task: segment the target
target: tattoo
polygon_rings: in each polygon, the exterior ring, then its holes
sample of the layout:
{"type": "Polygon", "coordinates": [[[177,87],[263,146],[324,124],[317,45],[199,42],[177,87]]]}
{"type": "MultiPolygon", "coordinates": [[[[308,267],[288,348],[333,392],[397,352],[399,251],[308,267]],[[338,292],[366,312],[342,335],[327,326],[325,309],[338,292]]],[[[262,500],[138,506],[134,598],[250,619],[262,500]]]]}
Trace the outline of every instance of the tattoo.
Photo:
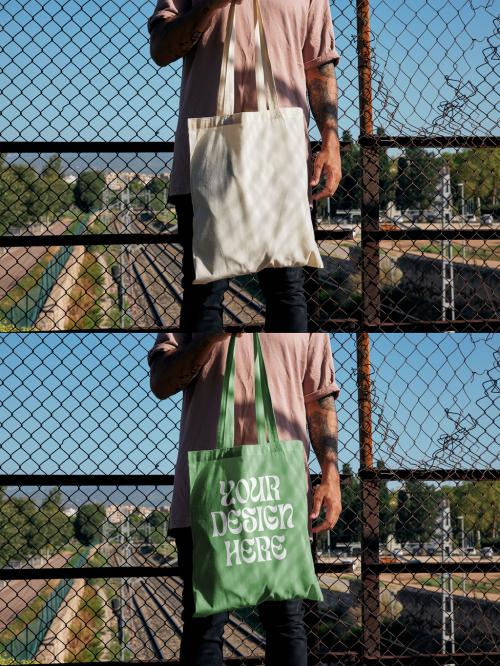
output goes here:
{"type": "Polygon", "coordinates": [[[306,78],[311,110],[321,133],[331,130],[338,133],[338,90],[334,64],[330,62],[306,71],[306,78]]]}
{"type": "Polygon", "coordinates": [[[309,433],[312,445],[320,464],[328,463],[332,463],[337,467],[338,453],[338,428],[335,401],[332,394],[307,404],[307,418],[309,433]]]}

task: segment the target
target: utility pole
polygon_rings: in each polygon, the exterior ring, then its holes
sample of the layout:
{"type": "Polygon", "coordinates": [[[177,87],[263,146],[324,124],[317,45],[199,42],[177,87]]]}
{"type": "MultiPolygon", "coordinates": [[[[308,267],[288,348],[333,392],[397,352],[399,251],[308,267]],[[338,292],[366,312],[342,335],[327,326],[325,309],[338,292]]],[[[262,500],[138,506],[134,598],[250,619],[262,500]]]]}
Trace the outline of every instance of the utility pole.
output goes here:
{"type": "MultiPolygon", "coordinates": [[[[450,572],[443,572],[441,575],[442,628],[441,632],[442,636],[442,642],[441,653],[446,654],[455,652],[455,634],[454,611],[453,580],[450,572]]],[[[439,505],[438,523],[436,533],[440,547],[441,561],[443,563],[450,558],[452,547],[451,515],[449,501],[446,499],[442,499],[439,505]]]]}
{"type": "MultiPolygon", "coordinates": [[[[130,264],[128,248],[122,244],[120,247],[120,258],[121,274],[120,279],[122,286],[122,295],[123,301],[120,316],[120,328],[124,329],[124,318],[127,313],[128,308],[127,287],[128,287],[127,278],[130,277],[130,264]]],[[[120,211],[119,215],[120,223],[119,233],[124,234],[125,231],[130,228],[131,217],[130,208],[130,197],[129,182],[127,181],[125,187],[120,194],[120,211]]]]}
{"type": "MultiPolygon", "coordinates": [[[[453,246],[450,240],[444,239],[441,242],[442,264],[442,321],[455,320],[455,301],[454,278],[453,255],[453,246]]],[[[448,166],[443,166],[440,171],[440,186],[436,198],[436,202],[439,206],[441,221],[441,227],[443,232],[450,228],[451,214],[451,209],[450,205],[451,201],[450,175],[448,166]]]]}
{"type": "MultiPolygon", "coordinates": [[[[460,190],[460,208],[461,222],[462,228],[464,227],[465,217],[465,207],[464,188],[464,184],[465,183],[461,182],[456,185],[460,190]]],[[[466,240],[462,240],[462,257],[465,262],[465,256],[466,240]]]]}
{"type": "MultiPolygon", "coordinates": [[[[464,517],[464,515],[456,516],[460,526],[459,530],[460,532],[460,547],[462,561],[464,559],[465,551],[465,540],[464,521],[464,517]]],[[[462,576],[461,587],[465,595],[466,589],[466,574],[464,572],[462,576]]]]}

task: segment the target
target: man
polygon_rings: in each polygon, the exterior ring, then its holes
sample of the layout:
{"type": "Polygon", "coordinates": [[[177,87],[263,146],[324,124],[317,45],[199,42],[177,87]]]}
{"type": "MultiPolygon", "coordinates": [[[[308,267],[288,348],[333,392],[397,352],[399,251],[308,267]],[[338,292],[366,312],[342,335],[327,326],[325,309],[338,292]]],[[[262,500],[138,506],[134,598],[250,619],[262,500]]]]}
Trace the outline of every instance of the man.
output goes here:
{"type": "MultiPolygon", "coordinates": [[[[183,65],[179,113],[168,201],[175,204],[181,238],[184,247],[183,280],[184,297],[181,312],[181,330],[188,332],[210,332],[222,330],[223,299],[229,280],[220,280],[204,285],[193,285],[192,231],[193,211],[190,188],[187,117],[215,116],[224,37],[231,0],[157,0],[155,11],[148,20],[151,57],[158,66],[163,67],[183,56],[183,65]]],[[[329,0],[262,0],[261,7],[280,107],[303,107],[306,129],[309,123],[309,103],[322,137],[322,147],[312,166],[310,145],[308,140],[309,201],[330,196],[335,192],[341,179],[341,166],[337,117],[337,86],[335,68],[341,56],[336,50],[329,0]],[[322,175],[326,183],[319,193],[312,194],[312,187],[317,186],[322,175]]],[[[307,309],[302,268],[271,268],[259,272],[258,277],[267,302],[266,331],[307,332],[307,309]]],[[[234,0],[238,6],[236,10],[235,87],[235,112],[257,110],[254,67],[253,0],[234,0]]]]}
{"type": "MultiPolygon", "coordinates": [[[[190,529],[188,451],[215,448],[223,378],[230,334],[180,334],[158,333],[154,346],[148,352],[151,390],[158,399],[165,399],[182,390],[183,398],[180,428],[180,440],[170,517],[169,535],[175,536],[180,567],[184,578],[182,619],[184,623],[180,660],[182,664],[205,666],[222,664],[222,636],[229,613],[219,613],[203,618],[193,618],[194,604],[192,585],[192,538],[190,529]]],[[[333,528],[342,510],[337,455],[337,420],[335,404],[339,389],[336,383],[332,355],[327,334],[279,334],[265,333],[260,336],[280,440],[303,440],[307,458],[311,441],[321,466],[321,483],[316,487],[313,500],[308,493],[310,522],[318,517],[322,508],[325,512],[324,519],[310,531],[317,532],[333,528]]],[[[307,646],[302,599],[286,601],[269,601],[258,606],[259,615],[266,632],[266,665],[307,666],[307,646]]],[[[257,442],[255,418],[253,374],[253,342],[251,334],[243,333],[238,336],[235,355],[235,445],[257,442]]]]}

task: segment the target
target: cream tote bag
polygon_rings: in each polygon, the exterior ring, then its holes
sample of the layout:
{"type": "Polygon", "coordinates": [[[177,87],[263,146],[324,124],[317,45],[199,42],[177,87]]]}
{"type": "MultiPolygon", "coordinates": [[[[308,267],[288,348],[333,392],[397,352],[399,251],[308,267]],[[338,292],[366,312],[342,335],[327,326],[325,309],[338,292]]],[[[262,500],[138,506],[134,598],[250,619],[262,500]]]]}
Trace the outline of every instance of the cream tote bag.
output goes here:
{"type": "Polygon", "coordinates": [[[217,115],[212,117],[188,118],[191,193],[193,204],[193,251],[195,271],[195,284],[206,283],[219,279],[254,273],[268,267],[290,267],[307,266],[322,268],[323,264],[314,236],[308,197],[308,146],[304,115],[301,107],[279,107],[275,83],[269,57],[259,1],[254,0],[256,80],[258,111],[234,112],[235,3],[231,3],[226,32],[217,101],[217,115]]]}

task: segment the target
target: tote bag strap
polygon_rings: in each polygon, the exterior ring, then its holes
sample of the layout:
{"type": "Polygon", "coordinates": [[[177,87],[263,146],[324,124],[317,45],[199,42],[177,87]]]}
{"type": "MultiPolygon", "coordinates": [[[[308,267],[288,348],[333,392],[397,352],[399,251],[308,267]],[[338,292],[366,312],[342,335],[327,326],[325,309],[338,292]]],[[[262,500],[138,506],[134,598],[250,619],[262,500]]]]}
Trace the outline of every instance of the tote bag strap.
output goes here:
{"type": "MultiPolygon", "coordinates": [[[[264,414],[265,424],[266,430],[272,443],[279,443],[276,421],[265,367],[264,358],[259,336],[257,333],[254,333],[254,353],[255,391],[262,394],[259,398],[259,402],[262,406],[264,414]]],[[[256,398],[256,414],[258,404],[256,398]]]]}
{"type": "MultiPolygon", "coordinates": [[[[259,112],[267,108],[274,110],[281,115],[275,82],[269,55],[259,0],[254,0],[255,60],[255,71],[257,90],[257,103],[259,112]]],[[[222,60],[217,102],[217,116],[234,114],[234,74],[235,32],[235,3],[231,1],[227,23],[222,60]]]]}
{"type": "MultiPolygon", "coordinates": [[[[272,444],[279,444],[275,415],[273,409],[261,345],[257,333],[253,335],[254,346],[254,371],[255,393],[255,405],[258,445],[266,444],[266,431],[272,444]]],[[[235,365],[235,349],[236,337],[233,333],[229,343],[222,391],[220,412],[217,431],[216,448],[221,449],[234,447],[234,387],[235,365]]]]}

